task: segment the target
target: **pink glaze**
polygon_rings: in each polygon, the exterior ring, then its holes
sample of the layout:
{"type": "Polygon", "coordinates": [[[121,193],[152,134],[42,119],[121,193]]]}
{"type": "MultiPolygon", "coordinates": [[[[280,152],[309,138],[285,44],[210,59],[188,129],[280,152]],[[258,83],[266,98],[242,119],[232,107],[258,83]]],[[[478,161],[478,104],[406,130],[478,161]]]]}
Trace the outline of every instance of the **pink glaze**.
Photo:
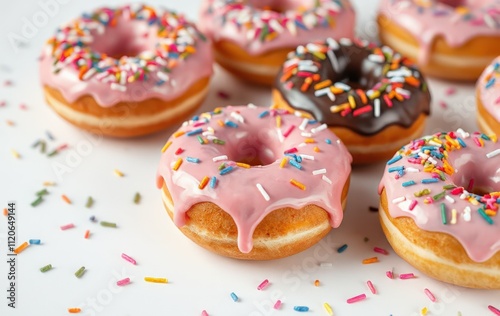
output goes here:
{"type": "MultiPolygon", "coordinates": [[[[153,98],[169,101],[178,97],[200,79],[211,76],[213,59],[210,43],[199,34],[194,25],[186,21],[183,16],[159,9],[155,10],[144,5],[132,5],[113,9],[102,8],[93,12],[97,15],[108,14],[116,14],[116,25],[112,26],[106,25],[81,17],[58,29],[54,38],[61,42],[74,40],[71,32],[75,32],[73,25],[77,24],[89,32],[85,37],[85,45],[81,50],[85,51],[86,55],[103,53],[112,56],[100,61],[98,65],[103,68],[116,62],[116,58],[120,58],[121,69],[120,74],[125,74],[127,79],[120,82],[117,76],[100,77],[99,73],[86,78],[79,78],[80,69],[73,63],[53,63],[59,59],[60,50],[53,52],[51,42],[45,45],[40,60],[40,75],[42,84],[58,89],[69,103],[85,95],[91,95],[102,107],[110,107],[120,102],[138,102],[153,98]],[[162,18],[164,13],[173,28],[180,26],[182,34],[169,39],[164,38],[172,35],[158,36],[158,24],[148,22],[157,17],[162,18]],[[144,72],[134,78],[140,63],[148,63],[149,76],[144,76],[144,72]],[[168,45],[168,50],[180,52],[180,56],[168,55],[164,45],[168,45]],[[194,48],[194,53],[181,54],[189,46],[194,48]],[[147,17],[142,20],[131,18],[133,14],[147,17]],[[163,65],[168,65],[170,72],[164,71],[163,65]]],[[[72,60],[77,54],[72,54],[67,60],[72,60]]],[[[88,60],[84,62],[80,58],[80,63],[87,64],[88,60]]]]}
{"type": "MultiPolygon", "coordinates": [[[[255,229],[264,217],[274,210],[284,207],[300,208],[313,203],[329,212],[331,225],[335,228],[339,226],[343,217],[341,194],[351,170],[350,164],[352,159],[346,148],[330,130],[326,129],[317,132],[310,137],[301,136],[300,126],[303,119],[285,112],[247,106],[229,106],[221,109],[222,114],[202,114],[199,121],[204,121],[207,117],[206,123],[197,127],[192,127],[197,123],[191,122],[178,130],[188,132],[201,127],[208,139],[215,137],[225,141],[224,145],[209,143],[201,146],[196,136],[202,135],[170,137],[172,143],[162,155],[157,175],[157,185],[160,189],[164,182],[172,197],[174,208],[174,222],[179,227],[184,225],[186,218],[185,214],[195,203],[210,202],[216,204],[228,213],[234,220],[238,229],[238,248],[244,253],[250,252],[253,246],[252,236],[255,229]],[[302,159],[302,171],[287,163],[283,169],[279,167],[285,150],[297,148],[296,155],[313,155],[314,160],[302,159]],[[235,162],[258,156],[263,166],[254,166],[248,169],[235,166],[235,162]],[[198,188],[201,178],[217,176],[217,184],[213,189],[208,184],[203,190],[198,188]],[[220,176],[218,168],[223,162],[236,168],[231,172],[220,176]],[[284,134],[291,126],[295,126],[281,144],[278,135],[278,129],[284,134]],[[271,198],[267,202],[256,186],[259,182],[271,198]],[[302,190],[290,184],[292,178],[305,185],[306,189],[302,190]],[[179,158],[184,158],[183,163],[176,172],[171,167],[179,158]],[[223,122],[231,121],[237,124],[237,128],[218,125],[219,120],[223,122]],[[214,162],[212,158],[227,154],[229,160],[214,162]],[[200,159],[201,163],[191,163],[186,160],[187,156],[200,159]],[[326,168],[326,173],[313,176],[312,171],[326,168]],[[276,116],[281,115],[282,121],[281,128],[277,129],[276,116]],[[317,142],[301,145],[306,138],[312,138],[317,142]],[[241,123],[233,113],[239,113],[245,122],[241,123]],[[185,150],[180,155],[174,155],[179,147],[185,150]],[[263,118],[258,116],[265,111],[272,112],[263,118]],[[321,176],[326,176],[333,184],[323,180],[321,176]],[[316,153],[313,149],[316,145],[321,151],[316,153]],[[213,128],[213,134],[207,132],[213,128]]],[[[318,128],[319,123],[307,124],[304,132],[310,133],[312,128],[318,128]]]]}
{"type": "Polygon", "coordinates": [[[320,6],[314,10],[315,0],[205,0],[202,3],[198,25],[200,29],[215,41],[225,40],[234,42],[252,55],[258,55],[273,50],[283,48],[294,48],[299,45],[331,37],[337,39],[354,37],[355,13],[348,0],[319,0],[320,6]],[[271,39],[260,40],[265,24],[270,33],[277,32],[276,36],[271,39]],[[283,12],[269,11],[263,11],[264,7],[277,8],[283,12]],[[300,7],[308,10],[308,14],[302,15],[298,12],[300,7]],[[305,21],[307,25],[305,29],[297,24],[305,21]],[[244,22],[249,20],[250,28],[244,22]]]}
{"type": "Polygon", "coordinates": [[[486,111],[496,119],[496,121],[500,121],[500,57],[497,57],[484,71],[479,79],[477,83],[477,90],[482,104],[486,111]]]}
{"type": "Polygon", "coordinates": [[[457,47],[461,46],[476,36],[500,36],[500,1],[498,0],[417,0],[382,0],[380,3],[380,13],[394,22],[413,35],[420,45],[418,60],[420,64],[425,64],[429,61],[429,57],[432,44],[436,37],[442,36],[451,47],[457,47]],[[461,10],[466,10],[468,14],[464,14],[461,10]]]}
{"type": "MultiPolygon", "coordinates": [[[[455,173],[451,176],[443,173],[445,180],[434,183],[424,184],[421,180],[432,178],[438,175],[423,171],[424,166],[418,160],[423,158],[408,157],[403,153],[410,148],[415,156],[423,153],[417,140],[406,146],[394,156],[403,155],[402,159],[387,166],[379,186],[379,195],[385,187],[388,203],[389,212],[392,217],[409,217],[413,219],[418,227],[424,230],[449,234],[459,241],[471,259],[477,262],[483,262],[487,260],[500,250],[500,215],[491,215],[492,224],[488,223],[479,213],[480,208],[493,210],[498,213],[500,193],[500,154],[487,159],[487,154],[500,149],[500,143],[483,139],[479,133],[470,135],[460,130],[456,133],[445,134],[458,141],[452,136],[458,137],[468,146],[448,152],[449,156],[448,161],[455,173]],[[471,195],[465,193],[472,179],[474,184],[474,188],[480,188],[489,192],[498,192],[474,197],[480,202],[476,205],[467,200],[471,195]],[[454,185],[458,188],[445,190],[448,197],[436,197],[439,193],[443,192],[446,185],[454,185]],[[444,203],[446,209],[447,223],[443,224],[440,205],[444,203]],[[389,168],[405,167],[405,171],[402,176],[389,168]],[[430,194],[420,197],[413,194],[429,188],[430,194]],[[452,208],[457,211],[456,223],[452,224],[452,208]],[[417,184],[404,187],[402,184],[412,180],[417,184]],[[470,208],[470,221],[467,222],[466,207],[470,208]],[[409,168],[417,168],[420,172],[412,172],[409,168]],[[484,147],[477,146],[482,140],[484,147]],[[406,200],[400,202],[401,197],[406,200]]],[[[430,157],[437,162],[436,167],[443,167],[444,163],[439,159],[430,157]]],[[[446,138],[439,139],[446,143],[446,138]]],[[[435,146],[430,143],[424,146],[435,146]]],[[[426,161],[431,164],[431,159],[426,161]]]]}

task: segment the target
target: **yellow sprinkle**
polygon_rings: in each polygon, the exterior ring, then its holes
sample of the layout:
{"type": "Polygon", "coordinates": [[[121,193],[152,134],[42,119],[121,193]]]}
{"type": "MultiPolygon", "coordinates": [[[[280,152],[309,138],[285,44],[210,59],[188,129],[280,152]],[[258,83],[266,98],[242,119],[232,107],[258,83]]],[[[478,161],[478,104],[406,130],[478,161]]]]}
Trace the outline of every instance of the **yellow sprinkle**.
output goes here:
{"type": "Polygon", "coordinates": [[[209,181],[209,177],[207,176],[205,176],[201,181],[198,187],[199,187],[200,190],[204,189],[209,181]]]}
{"type": "Polygon", "coordinates": [[[378,262],[378,257],[371,257],[373,258],[368,258],[363,260],[362,263],[365,264],[369,264],[378,262]]]}
{"type": "Polygon", "coordinates": [[[478,138],[479,142],[482,148],[483,146],[484,148],[484,142],[482,138],[478,138]]]}
{"type": "Polygon", "coordinates": [[[495,134],[491,134],[487,136],[495,143],[497,142],[497,135],[495,134]]]}
{"type": "Polygon", "coordinates": [[[28,242],[25,242],[23,243],[14,250],[14,253],[18,254],[22,252],[24,250],[29,246],[28,242]]]}
{"type": "Polygon", "coordinates": [[[354,97],[351,95],[348,96],[348,101],[352,109],[356,108],[356,103],[354,97]]]}
{"type": "Polygon", "coordinates": [[[310,52],[319,59],[323,60],[326,59],[326,55],[324,53],[317,51],[313,51],[315,52],[310,52]]]}
{"type": "Polygon", "coordinates": [[[71,204],[71,200],[65,195],[63,194],[61,197],[63,201],[69,204],[71,204]]]}
{"type": "Polygon", "coordinates": [[[316,146],[312,149],[316,152],[320,152],[320,148],[316,146]]]}
{"type": "Polygon", "coordinates": [[[329,316],[333,316],[333,311],[331,307],[328,303],[324,302],[326,303],[323,304],[324,308],[328,314],[329,316]]]}
{"type": "Polygon", "coordinates": [[[277,128],[280,128],[281,126],[281,116],[278,115],[276,118],[276,124],[277,128]]]}
{"type": "Polygon", "coordinates": [[[175,171],[177,171],[183,162],[183,159],[182,158],[178,158],[178,159],[175,163],[172,168],[175,171]]]}
{"type": "Polygon", "coordinates": [[[115,175],[119,177],[123,177],[124,175],[120,170],[116,169],[114,169],[114,171],[115,175]]]}
{"type": "Polygon", "coordinates": [[[303,141],[306,143],[316,143],[316,141],[315,140],[311,138],[308,138],[303,141]]]}
{"type": "Polygon", "coordinates": [[[43,186],[53,186],[56,184],[54,182],[46,181],[44,183],[43,181],[43,186]]]}
{"type": "Polygon", "coordinates": [[[479,202],[474,198],[470,197],[469,200],[469,202],[475,206],[479,205],[479,202]]]}
{"type": "Polygon", "coordinates": [[[250,165],[245,163],[238,162],[235,164],[239,167],[248,169],[252,167],[250,165]]]}
{"type": "Polygon", "coordinates": [[[463,6],[459,6],[455,8],[456,13],[459,14],[464,15],[468,13],[469,11],[469,9],[467,7],[463,6]]]}
{"type": "Polygon", "coordinates": [[[223,121],[221,120],[217,120],[217,123],[222,127],[226,126],[225,125],[223,121]]]}
{"type": "Polygon", "coordinates": [[[282,159],[280,164],[280,168],[284,168],[288,161],[288,160],[286,157],[282,159]]]}
{"type": "Polygon", "coordinates": [[[327,79],[328,80],[325,80],[314,85],[314,89],[317,90],[328,87],[328,86],[332,85],[332,84],[331,80],[327,79]]]}
{"type": "Polygon", "coordinates": [[[494,216],[498,213],[495,211],[490,209],[486,209],[485,211],[485,215],[486,214],[489,216],[494,216]]]}
{"type": "Polygon", "coordinates": [[[163,153],[170,147],[172,143],[171,141],[167,141],[163,147],[161,151],[163,153]]]}
{"type": "Polygon", "coordinates": [[[21,157],[19,153],[13,149],[10,150],[13,157],[17,159],[20,159],[21,157]]]}
{"type": "Polygon", "coordinates": [[[428,309],[429,308],[425,307],[423,308],[422,308],[420,312],[422,316],[423,316],[427,315],[428,311],[428,309]]]}
{"type": "Polygon", "coordinates": [[[380,97],[380,92],[377,90],[375,91],[370,95],[369,99],[373,100],[374,99],[380,97]]]}
{"type": "Polygon", "coordinates": [[[146,277],[143,279],[147,282],[160,283],[168,283],[168,280],[165,278],[148,277],[146,277]]]}
{"type": "Polygon", "coordinates": [[[290,183],[293,185],[298,188],[302,190],[305,190],[306,188],[307,187],[303,184],[294,179],[292,179],[291,178],[290,183]]]}
{"type": "Polygon", "coordinates": [[[172,135],[176,138],[181,136],[185,134],[185,132],[183,131],[178,131],[176,132],[172,135]]]}

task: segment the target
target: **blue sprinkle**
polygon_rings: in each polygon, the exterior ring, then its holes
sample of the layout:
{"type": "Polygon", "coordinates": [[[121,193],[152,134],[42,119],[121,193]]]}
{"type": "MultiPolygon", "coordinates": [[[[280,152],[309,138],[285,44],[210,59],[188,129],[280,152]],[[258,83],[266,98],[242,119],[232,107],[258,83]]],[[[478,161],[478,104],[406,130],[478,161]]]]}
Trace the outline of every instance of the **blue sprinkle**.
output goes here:
{"type": "Polygon", "coordinates": [[[496,202],[498,204],[500,204],[500,198],[498,198],[496,202]]]}
{"type": "Polygon", "coordinates": [[[220,175],[224,175],[229,173],[230,172],[235,168],[231,166],[229,166],[225,168],[220,171],[220,175]]]}
{"type": "Polygon", "coordinates": [[[394,157],[386,163],[388,164],[386,165],[390,165],[402,159],[402,155],[399,155],[394,157]]]}
{"type": "Polygon", "coordinates": [[[233,122],[228,120],[228,121],[225,122],[225,125],[229,127],[236,128],[238,128],[238,125],[237,124],[233,122]]]}
{"type": "Polygon", "coordinates": [[[194,121],[198,121],[199,120],[199,116],[195,115],[197,116],[195,116],[191,119],[194,121]]]}
{"type": "Polygon", "coordinates": [[[445,156],[443,154],[435,151],[431,151],[433,152],[430,152],[430,155],[439,159],[441,159],[445,156]]]}
{"type": "Polygon", "coordinates": [[[423,151],[428,150],[432,151],[438,149],[438,147],[436,146],[422,146],[421,149],[423,151]]]}
{"type": "Polygon", "coordinates": [[[458,136],[457,140],[462,147],[465,148],[467,147],[466,143],[460,138],[458,136]]]}
{"type": "Polygon", "coordinates": [[[41,243],[40,239],[30,239],[29,242],[29,244],[33,244],[40,245],[41,243]]]}
{"type": "Polygon", "coordinates": [[[270,111],[266,110],[264,111],[259,114],[259,118],[263,118],[267,116],[268,114],[269,116],[269,112],[270,111]]]}
{"type": "Polygon", "coordinates": [[[301,165],[296,161],[292,159],[289,159],[289,164],[296,168],[300,170],[302,170],[302,165],[301,165]]]}
{"type": "Polygon", "coordinates": [[[310,120],[309,119],[308,124],[315,124],[319,122],[316,120],[310,120]]]}
{"type": "Polygon", "coordinates": [[[197,128],[199,129],[192,130],[186,133],[187,136],[191,136],[199,134],[203,132],[203,129],[201,128],[197,128]]]}
{"type": "Polygon", "coordinates": [[[495,78],[492,78],[486,83],[485,88],[489,88],[494,85],[496,80],[495,78]]]}
{"type": "Polygon", "coordinates": [[[217,178],[214,176],[213,176],[210,181],[209,184],[210,188],[215,188],[217,182],[217,178]]]}
{"type": "Polygon", "coordinates": [[[332,141],[330,139],[326,139],[325,142],[328,144],[332,144],[332,141]]]}
{"type": "Polygon", "coordinates": [[[92,215],[89,219],[93,222],[96,222],[97,221],[95,216],[92,215]]]}
{"type": "Polygon", "coordinates": [[[399,172],[400,171],[404,169],[404,167],[402,166],[397,166],[395,167],[390,167],[388,170],[389,174],[390,173],[397,171],[399,172]]]}
{"type": "Polygon", "coordinates": [[[348,247],[348,246],[349,245],[345,244],[343,245],[337,249],[337,252],[340,253],[344,252],[348,247]]]}
{"type": "Polygon", "coordinates": [[[494,223],[494,222],[491,218],[491,217],[486,214],[483,208],[479,208],[478,211],[481,216],[484,220],[488,222],[488,224],[493,225],[494,223]]]}
{"type": "Polygon", "coordinates": [[[187,156],[186,161],[193,163],[199,163],[200,161],[200,159],[191,157],[188,157],[187,156]]]}
{"type": "Polygon", "coordinates": [[[232,293],[230,295],[234,302],[237,302],[239,298],[238,297],[234,292],[230,292],[232,293]]]}
{"type": "Polygon", "coordinates": [[[305,306],[294,306],[294,310],[300,312],[305,312],[309,311],[309,307],[305,306]]]}
{"type": "Polygon", "coordinates": [[[435,178],[429,178],[427,179],[422,179],[421,182],[422,183],[424,184],[435,183],[439,181],[439,179],[435,178]]]}
{"type": "Polygon", "coordinates": [[[415,181],[411,180],[403,183],[402,184],[403,187],[407,187],[413,185],[417,184],[416,183],[415,181]]]}

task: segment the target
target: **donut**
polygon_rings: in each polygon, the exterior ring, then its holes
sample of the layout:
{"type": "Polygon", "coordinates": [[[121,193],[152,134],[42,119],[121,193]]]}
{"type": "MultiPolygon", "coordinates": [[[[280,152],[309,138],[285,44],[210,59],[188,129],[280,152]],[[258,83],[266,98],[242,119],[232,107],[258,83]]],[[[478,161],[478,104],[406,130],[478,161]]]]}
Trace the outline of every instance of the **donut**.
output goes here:
{"type": "Polygon", "coordinates": [[[176,13],[143,5],[132,5],[113,8],[101,8],[80,17],[57,29],[55,35],[49,39],[43,49],[39,64],[41,81],[47,103],[59,115],[74,125],[98,134],[117,137],[126,137],[143,135],[158,131],[170,125],[179,123],[191,116],[205,98],[212,70],[213,56],[210,42],[197,29],[195,25],[176,13]]]}
{"type": "Polygon", "coordinates": [[[206,34],[212,38],[216,62],[228,71],[244,81],[271,86],[279,67],[289,51],[294,49],[298,45],[313,40],[323,39],[327,37],[339,38],[344,37],[352,38],[354,36],[355,14],[349,0],[296,0],[292,1],[284,0],[202,0],[198,27],[206,34]]]}
{"type": "Polygon", "coordinates": [[[413,141],[402,148],[388,162],[379,186],[380,202],[379,216],[382,228],[389,242],[397,254],[413,266],[429,276],[445,282],[465,287],[489,289],[500,289],[500,218],[498,214],[500,203],[500,145],[497,141],[497,136],[478,133],[469,134],[460,129],[455,132],[433,134],[413,141]]]}
{"type": "Polygon", "coordinates": [[[481,76],[476,85],[477,115],[478,125],[483,132],[487,134],[495,134],[500,135],[500,57],[497,57],[484,71],[481,76]]]}
{"type": "Polygon", "coordinates": [[[261,260],[281,258],[300,252],[315,244],[331,230],[341,224],[349,183],[351,157],[344,145],[325,125],[309,120],[304,120],[285,111],[261,108],[251,105],[245,106],[229,106],[196,116],[171,136],[163,148],[157,175],[157,186],[162,192],[163,203],[169,215],[182,233],[201,246],[217,254],[238,259],[261,260]]]}
{"type": "Polygon", "coordinates": [[[430,111],[430,94],[425,80],[410,61],[387,47],[377,47],[365,41],[342,39],[338,42],[329,37],[325,41],[310,43],[304,46],[298,46],[295,51],[290,53],[276,77],[273,89],[274,107],[297,111],[308,117],[312,117],[326,124],[345,144],[353,157],[354,163],[370,163],[379,160],[387,160],[396,150],[413,139],[421,136],[427,116],[430,111]]]}
{"type": "Polygon", "coordinates": [[[500,54],[500,47],[498,43],[500,39],[500,0],[483,0],[479,1],[465,0],[381,0],[378,17],[379,35],[382,43],[397,50],[416,61],[423,73],[435,77],[452,80],[475,81],[491,60],[500,54]]]}

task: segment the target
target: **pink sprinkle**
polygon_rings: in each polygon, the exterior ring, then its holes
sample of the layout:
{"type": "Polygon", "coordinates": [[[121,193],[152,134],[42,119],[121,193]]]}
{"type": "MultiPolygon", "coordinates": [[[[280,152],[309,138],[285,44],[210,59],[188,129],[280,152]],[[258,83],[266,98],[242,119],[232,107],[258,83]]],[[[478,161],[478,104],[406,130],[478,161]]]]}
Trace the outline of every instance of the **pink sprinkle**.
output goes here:
{"type": "Polygon", "coordinates": [[[205,311],[207,310],[203,310],[201,314],[201,316],[209,316],[209,314],[205,311]]]}
{"type": "Polygon", "coordinates": [[[123,286],[129,284],[130,282],[130,278],[124,278],[124,279],[117,281],[117,285],[119,286],[123,286]]]}
{"type": "Polygon", "coordinates": [[[284,154],[289,154],[298,152],[298,149],[296,147],[292,147],[294,148],[291,148],[287,150],[284,151],[284,154]]]}
{"type": "Polygon", "coordinates": [[[267,287],[269,283],[268,279],[266,279],[260,283],[257,288],[258,290],[262,290],[267,287]]]}
{"type": "Polygon", "coordinates": [[[436,299],[432,292],[426,288],[425,287],[424,292],[427,296],[432,302],[436,302],[436,299]]]}
{"type": "Polygon", "coordinates": [[[496,104],[500,104],[500,97],[499,97],[493,102],[496,104]]]}
{"type": "Polygon", "coordinates": [[[6,105],[6,101],[2,100],[1,102],[0,100],[0,106],[2,107],[6,105]]]}
{"type": "Polygon", "coordinates": [[[417,204],[418,203],[417,200],[413,200],[409,206],[409,210],[413,210],[417,204]]]}
{"type": "Polygon", "coordinates": [[[21,110],[27,110],[27,106],[24,104],[20,104],[19,106],[21,110]]]}
{"type": "Polygon", "coordinates": [[[478,147],[482,147],[482,146],[478,138],[476,137],[473,138],[473,139],[475,143],[478,147]]]}
{"type": "Polygon", "coordinates": [[[489,305],[488,308],[489,310],[495,314],[495,315],[500,316],[500,310],[491,305],[489,305]]]}
{"type": "Polygon", "coordinates": [[[452,95],[456,93],[456,89],[452,87],[448,88],[445,92],[445,95],[449,96],[452,95]]]}
{"type": "Polygon", "coordinates": [[[274,309],[279,310],[281,306],[282,303],[281,300],[277,300],[273,307],[274,309]]]}
{"type": "Polygon", "coordinates": [[[386,250],[382,248],[376,247],[375,246],[373,250],[378,253],[386,255],[389,255],[389,252],[386,250]]]}
{"type": "Polygon", "coordinates": [[[230,98],[228,94],[226,92],[222,91],[218,91],[217,94],[220,98],[224,99],[228,99],[230,98]]]}
{"type": "Polygon", "coordinates": [[[372,294],[377,294],[376,290],[371,281],[369,281],[371,280],[367,281],[367,285],[370,290],[372,294]]]}
{"type": "Polygon", "coordinates": [[[387,271],[386,274],[387,277],[391,279],[394,279],[394,276],[392,271],[387,271]]]}
{"type": "Polygon", "coordinates": [[[362,300],[366,299],[366,294],[363,294],[347,299],[347,303],[350,304],[358,302],[362,300]]]}
{"type": "Polygon", "coordinates": [[[67,144],[63,144],[59,146],[56,148],[56,151],[59,151],[67,148],[68,146],[67,144]]]}
{"type": "Polygon", "coordinates": [[[4,86],[12,86],[12,81],[8,80],[4,81],[4,86]]]}
{"type": "Polygon", "coordinates": [[[472,190],[474,186],[474,180],[475,179],[471,178],[468,185],[467,190],[470,192],[472,192],[472,190]]]}
{"type": "Polygon", "coordinates": [[[440,101],[439,104],[441,108],[446,109],[448,108],[448,106],[446,102],[442,101],[440,101]]]}
{"type": "Polygon", "coordinates": [[[400,274],[400,279],[404,279],[403,280],[415,278],[415,275],[412,273],[408,273],[404,274],[400,274]]]}
{"type": "Polygon", "coordinates": [[[76,226],[72,223],[66,225],[64,225],[60,227],[62,229],[60,230],[65,230],[70,229],[75,227],[76,226]]]}
{"type": "Polygon", "coordinates": [[[131,263],[135,265],[137,264],[136,260],[129,256],[124,253],[122,253],[121,256],[122,258],[131,263]]]}
{"type": "Polygon", "coordinates": [[[291,125],[283,134],[284,137],[288,137],[291,133],[295,127],[295,125],[291,125]]]}

